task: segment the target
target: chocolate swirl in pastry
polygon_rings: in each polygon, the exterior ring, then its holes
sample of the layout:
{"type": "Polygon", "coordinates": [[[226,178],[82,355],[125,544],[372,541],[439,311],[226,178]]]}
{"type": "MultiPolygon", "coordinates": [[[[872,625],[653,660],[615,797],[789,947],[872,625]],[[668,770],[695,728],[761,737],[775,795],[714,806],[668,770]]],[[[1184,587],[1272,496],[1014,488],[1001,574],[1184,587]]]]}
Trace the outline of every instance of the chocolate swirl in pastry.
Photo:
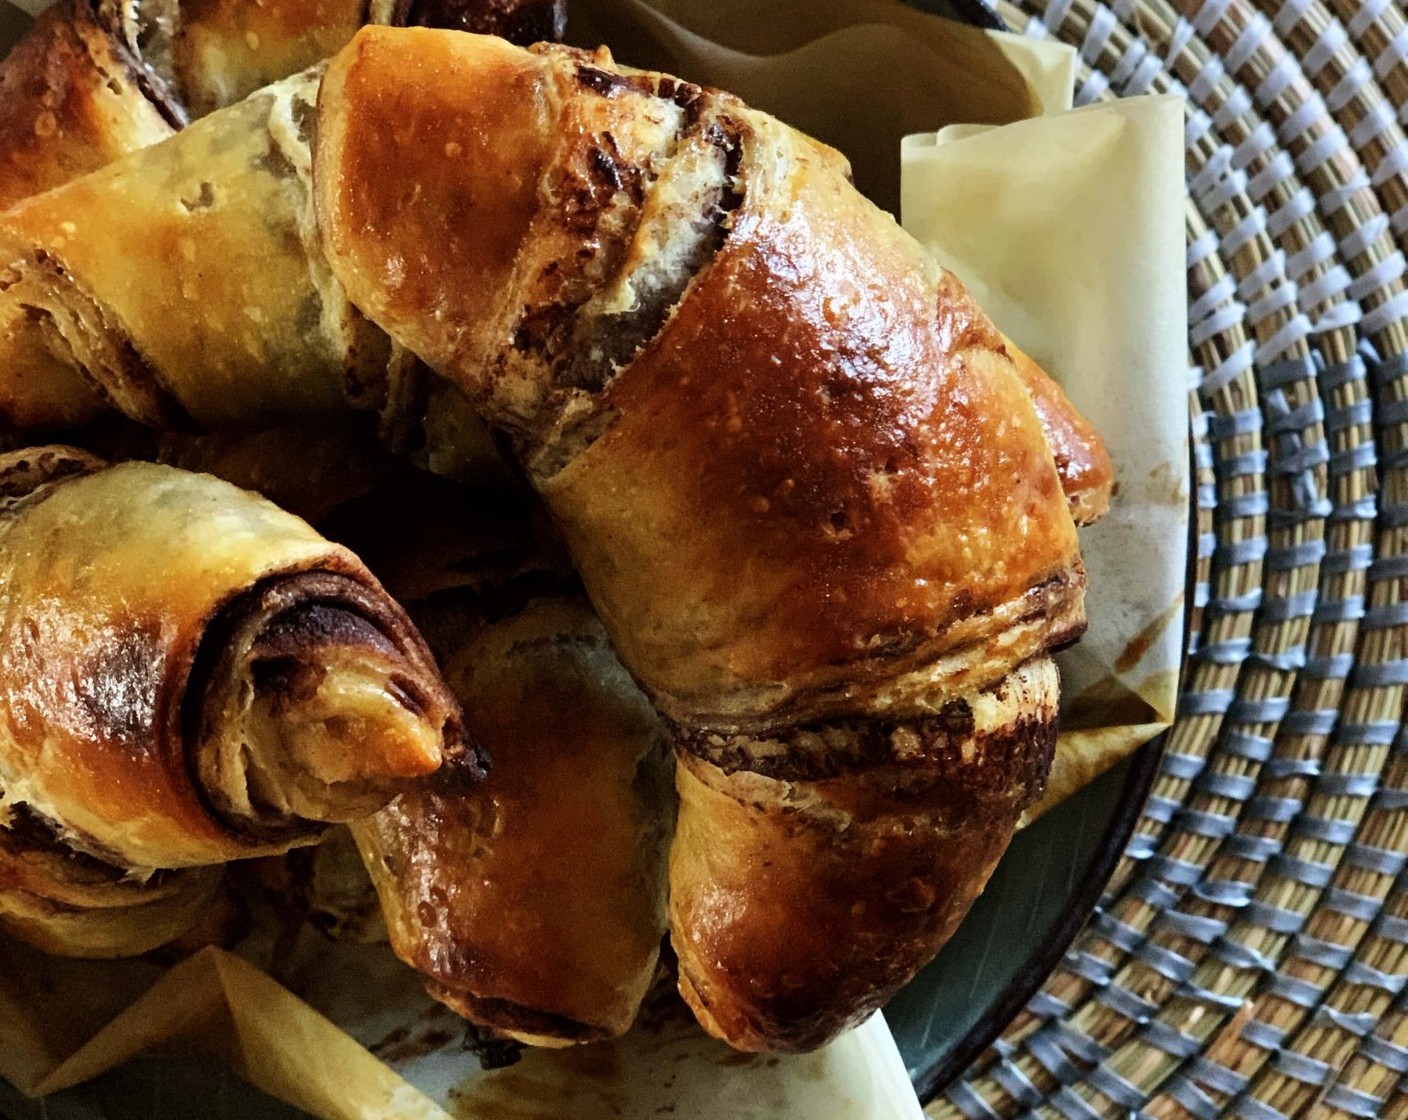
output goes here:
{"type": "Polygon", "coordinates": [[[366,22],[444,26],[500,35],[523,44],[562,37],[566,0],[115,0],[62,0],[46,11],[0,65],[0,208],[100,167],[119,156],[164,139],[189,121],[233,104],[259,88],[292,75],[332,55],[366,22]]]}
{"type": "Polygon", "coordinates": [[[282,850],[317,839],[328,824],[366,815],[449,761],[456,780],[479,775],[479,759],[462,747],[459,712],[413,624],[352,554],[266,501],[215,479],[153,464],[129,463],[108,468],[84,455],[51,448],[0,456],[0,578],[6,603],[0,627],[0,785],[5,805],[42,823],[67,849],[143,879],[156,870],[198,867],[282,850]]]}
{"type": "Polygon", "coordinates": [[[1084,632],[1084,575],[1069,501],[1039,413],[1002,337],[960,284],[851,186],[842,157],[728,96],[659,75],[618,71],[607,56],[414,30],[366,29],[333,61],[321,90],[314,184],[328,259],[356,305],[513,434],[522,463],[555,516],[619,656],[674,726],[681,808],[671,859],[670,919],[682,990],[706,1028],[745,1050],[807,1050],[867,1016],[936,951],[986,882],[1024,807],[1040,794],[1054,748],[1058,677],[1048,655],[1084,632]]]}

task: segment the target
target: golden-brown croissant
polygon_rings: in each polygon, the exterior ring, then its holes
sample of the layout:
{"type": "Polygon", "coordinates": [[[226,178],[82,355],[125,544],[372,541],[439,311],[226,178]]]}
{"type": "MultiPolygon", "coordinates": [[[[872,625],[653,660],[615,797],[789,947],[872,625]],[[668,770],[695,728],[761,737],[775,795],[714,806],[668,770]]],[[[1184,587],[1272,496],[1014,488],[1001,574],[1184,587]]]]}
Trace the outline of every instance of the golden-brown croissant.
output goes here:
{"type": "Polygon", "coordinates": [[[62,0],[46,11],[0,65],[0,208],[100,167],[123,154],[162,140],[187,122],[237,102],[259,88],[292,75],[332,55],[365,22],[452,26],[526,43],[562,37],[566,0],[156,0],[62,0]]]}
{"type": "Polygon", "coordinates": [[[91,456],[57,447],[0,455],[0,579],[6,606],[0,621],[0,795],[6,844],[0,888],[12,895],[0,916],[6,927],[24,937],[15,897],[30,896],[79,910],[144,901],[169,918],[206,879],[160,873],[282,851],[315,840],[330,823],[366,815],[452,759],[457,780],[479,775],[478,757],[462,748],[459,710],[410,620],[353,555],[265,501],[210,477],[140,462],[106,468],[91,456]],[[124,880],[146,885],[139,899],[124,880]]]}
{"type": "Polygon", "coordinates": [[[599,623],[586,603],[555,597],[534,599],[513,617],[482,626],[445,663],[446,676],[465,708],[467,730],[492,755],[492,771],[482,784],[460,795],[418,789],[400,796],[381,812],[351,825],[383,903],[393,948],[425,977],[427,990],[459,1013],[498,1034],[535,1045],[557,1046],[618,1036],[632,1024],[654,972],[665,925],[665,853],[673,807],[663,726],[615,657],[599,623]]]}
{"type": "Polygon", "coordinates": [[[666,848],[675,808],[670,778],[673,767],[662,722],[614,656],[604,632],[562,560],[535,532],[534,501],[529,493],[472,491],[423,474],[398,481],[335,518],[328,532],[343,532],[422,627],[464,709],[467,733],[494,759],[491,774],[472,789],[455,795],[428,789],[408,791],[380,812],[352,826],[381,897],[394,949],[424,976],[429,992],[495,1035],[539,1045],[564,1045],[620,1035],[632,1022],[655,970],[665,923],[666,848]]]}
{"type": "Polygon", "coordinates": [[[553,513],[621,659],[674,726],[681,808],[671,859],[670,919],[682,990],[707,1029],[748,1050],[812,1048],[868,1015],[938,949],[984,884],[1024,807],[1040,794],[1054,746],[1058,679],[1049,655],[1084,631],[1084,575],[1069,501],[1041,417],[1002,337],[958,282],[850,185],[842,157],[728,96],[661,75],[622,72],[605,56],[418,30],[366,29],[333,62],[321,88],[314,177],[320,226],[332,268],[355,304],[513,435],[523,464],[553,513]]]}

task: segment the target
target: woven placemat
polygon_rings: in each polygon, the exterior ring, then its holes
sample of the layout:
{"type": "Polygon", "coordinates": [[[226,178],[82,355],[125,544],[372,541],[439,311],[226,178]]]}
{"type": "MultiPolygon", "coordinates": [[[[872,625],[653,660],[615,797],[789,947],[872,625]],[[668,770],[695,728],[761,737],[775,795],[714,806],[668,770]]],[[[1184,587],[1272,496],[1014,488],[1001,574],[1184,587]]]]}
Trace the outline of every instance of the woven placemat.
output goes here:
{"type": "Polygon", "coordinates": [[[1408,23],[1401,0],[1126,0],[1029,0],[999,6],[1011,29],[1075,44],[1082,60],[1077,103],[1148,92],[1178,92],[1187,98],[1189,389],[1198,539],[1192,637],[1179,714],[1146,810],[1093,918],[1040,991],[994,1046],[928,1107],[932,1118],[1246,1117],[1408,1117],[1408,777],[1408,733],[1402,721],[1408,663],[1408,305],[1403,246],[1408,236],[1408,23]]]}

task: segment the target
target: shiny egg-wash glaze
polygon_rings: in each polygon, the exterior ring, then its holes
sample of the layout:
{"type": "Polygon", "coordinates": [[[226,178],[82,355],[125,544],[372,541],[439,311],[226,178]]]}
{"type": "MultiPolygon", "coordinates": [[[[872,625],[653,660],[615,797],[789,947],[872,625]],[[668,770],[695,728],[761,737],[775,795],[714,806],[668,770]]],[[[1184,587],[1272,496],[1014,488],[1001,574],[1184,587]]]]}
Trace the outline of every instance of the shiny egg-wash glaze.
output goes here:
{"type": "MultiPolygon", "coordinates": [[[[44,899],[59,910],[159,898],[104,899],[74,889],[171,880],[169,872],[286,850],[319,839],[329,823],[366,815],[448,763],[455,780],[471,781],[482,772],[476,756],[462,747],[460,713],[413,624],[353,555],[262,499],[206,476],[139,462],[109,467],[78,451],[42,448],[0,456],[0,783],[4,809],[0,841],[0,925],[23,937],[26,925],[5,918],[44,899]],[[44,875],[56,878],[51,890],[39,889],[44,875]]],[[[45,945],[52,950],[81,952],[84,946],[45,945]]]]}
{"type": "Polygon", "coordinates": [[[659,75],[620,72],[607,56],[424,31],[365,29],[333,62],[320,93],[314,180],[319,223],[330,262],[353,303],[513,434],[521,461],[556,518],[618,654],[674,727],[681,810],[670,862],[670,920],[682,991],[707,1029],[745,1050],[809,1050],[866,1016],[937,951],[987,879],[1021,812],[1042,790],[1054,743],[1059,681],[1049,655],[1084,631],[1084,581],[1071,506],[1087,521],[1104,509],[1112,479],[1098,440],[1040,374],[1018,371],[1004,340],[958,282],[853,189],[840,156],[728,96],[659,75]],[[1068,494],[1046,430],[1056,424],[1066,441],[1068,494]],[[1048,417],[1045,425],[1026,383],[1036,377],[1048,417]]]}
{"type": "Polygon", "coordinates": [[[504,36],[521,44],[562,37],[566,0],[60,0],[37,19],[32,29],[0,63],[0,208],[100,167],[123,154],[162,140],[189,122],[331,56],[366,22],[442,26],[504,36]]]}

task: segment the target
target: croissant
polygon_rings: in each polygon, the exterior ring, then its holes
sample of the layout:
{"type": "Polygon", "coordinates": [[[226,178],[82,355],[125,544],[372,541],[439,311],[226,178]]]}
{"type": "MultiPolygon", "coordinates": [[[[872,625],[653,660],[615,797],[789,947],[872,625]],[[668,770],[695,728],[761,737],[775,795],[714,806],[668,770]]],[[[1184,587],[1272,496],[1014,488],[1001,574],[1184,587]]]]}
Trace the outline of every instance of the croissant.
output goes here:
{"type": "Polygon", "coordinates": [[[521,492],[475,492],[424,475],[399,481],[334,519],[390,589],[408,608],[426,635],[465,711],[466,732],[493,757],[492,773],[472,790],[454,795],[428,789],[411,790],[352,828],[380,897],[394,951],[422,974],[428,991],[459,1013],[499,1036],[537,1045],[558,1046],[613,1037],[630,1027],[654,974],[665,926],[666,848],[675,809],[670,777],[673,769],[663,725],[612,652],[604,632],[561,559],[535,533],[532,497],[521,492]]]}
{"type": "MultiPolygon", "coordinates": [[[[1049,655],[1083,633],[1085,574],[1054,448],[1079,461],[1066,473],[1093,517],[1110,493],[1109,464],[1088,426],[1063,424],[1068,446],[1054,445],[1010,348],[959,282],[851,186],[842,157],[733,98],[664,75],[621,71],[607,56],[547,46],[525,51],[489,38],[366,28],[334,59],[321,88],[314,174],[318,218],[331,266],[353,303],[510,433],[528,475],[554,515],[619,656],[672,725],[681,809],[671,853],[669,919],[681,991],[706,1029],[745,1050],[809,1050],[866,1017],[938,950],[986,882],[1023,809],[1041,793],[1056,738],[1058,675],[1049,655]]],[[[1042,403],[1050,419],[1069,419],[1070,404],[1052,393],[1042,403]]]]}
{"type": "Polygon", "coordinates": [[[292,75],[332,55],[364,23],[433,24],[502,35],[522,43],[561,37],[565,20],[564,0],[291,0],[62,0],[44,12],[0,66],[0,208],[101,167],[119,156],[164,139],[187,122],[237,102],[259,88],[292,75]]]}
{"type": "Polygon", "coordinates": [[[351,826],[382,901],[394,950],[423,974],[429,992],[467,1018],[521,1043],[552,1046],[616,1037],[632,1024],[654,973],[665,924],[665,851],[671,802],[664,733],[651,707],[617,661],[596,618],[585,603],[537,598],[516,616],[482,628],[445,662],[445,673],[465,708],[468,730],[494,757],[492,774],[462,797],[421,789],[401,795],[385,809],[351,826]]]}
{"type": "Polygon", "coordinates": [[[477,753],[463,745],[459,711],[413,624],[353,555],[265,501],[212,478],[143,462],[108,467],[82,452],[43,448],[0,456],[0,576],[7,606],[0,624],[0,800],[4,858],[0,860],[0,924],[24,937],[39,901],[76,911],[143,901],[170,922],[208,880],[181,872],[316,841],[330,823],[365,816],[449,761],[448,773],[465,783],[483,773],[477,753]]]}

